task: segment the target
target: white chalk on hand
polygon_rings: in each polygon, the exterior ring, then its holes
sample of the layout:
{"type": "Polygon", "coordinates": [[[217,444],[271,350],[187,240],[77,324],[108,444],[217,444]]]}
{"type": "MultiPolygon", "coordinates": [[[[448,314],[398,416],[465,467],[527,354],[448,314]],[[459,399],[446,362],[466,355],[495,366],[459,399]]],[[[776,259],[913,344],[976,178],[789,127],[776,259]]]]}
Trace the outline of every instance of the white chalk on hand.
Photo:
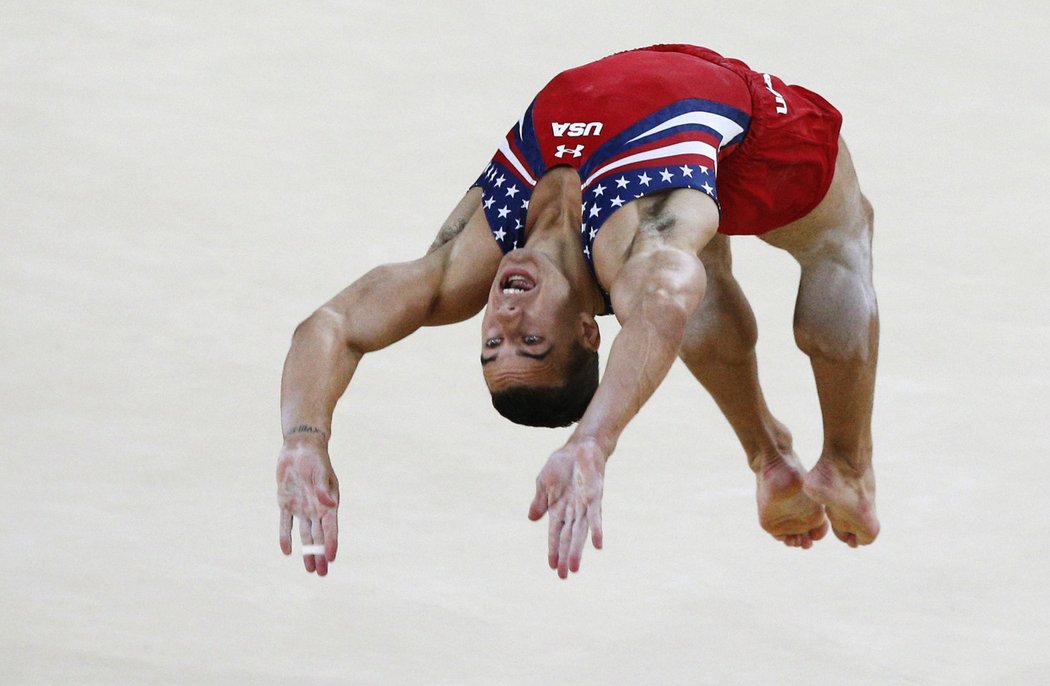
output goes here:
{"type": "Polygon", "coordinates": [[[306,556],[309,555],[319,555],[323,556],[325,553],[325,547],[322,543],[317,545],[302,545],[302,555],[306,556]]]}

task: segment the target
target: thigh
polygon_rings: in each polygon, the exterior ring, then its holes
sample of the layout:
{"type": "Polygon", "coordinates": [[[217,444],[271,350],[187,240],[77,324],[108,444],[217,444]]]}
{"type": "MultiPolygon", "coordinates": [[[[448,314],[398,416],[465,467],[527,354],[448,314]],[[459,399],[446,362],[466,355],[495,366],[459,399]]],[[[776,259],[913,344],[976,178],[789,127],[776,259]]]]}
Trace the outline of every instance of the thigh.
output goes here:
{"type": "Polygon", "coordinates": [[[729,237],[719,234],[709,242],[700,255],[707,276],[707,285],[703,302],[688,321],[681,351],[681,357],[687,364],[700,363],[714,359],[735,359],[753,349],[757,336],[757,329],[753,313],[747,300],[732,272],[732,262],[729,237]]]}
{"type": "Polygon", "coordinates": [[[852,160],[844,141],[840,140],[839,152],[832,184],[821,203],[806,216],[790,224],[760,235],[762,240],[791,254],[804,266],[810,262],[831,259],[845,263],[851,268],[870,269],[870,253],[873,225],[873,209],[862,193],[852,160]]]}

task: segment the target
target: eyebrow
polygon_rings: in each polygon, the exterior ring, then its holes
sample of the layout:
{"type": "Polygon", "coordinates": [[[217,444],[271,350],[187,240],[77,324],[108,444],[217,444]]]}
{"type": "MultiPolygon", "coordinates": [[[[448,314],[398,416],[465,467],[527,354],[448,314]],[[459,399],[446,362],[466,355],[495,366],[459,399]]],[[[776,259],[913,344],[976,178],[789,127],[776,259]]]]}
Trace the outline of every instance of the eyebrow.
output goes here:
{"type": "MultiPolygon", "coordinates": [[[[539,353],[533,353],[519,349],[516,354],[523,357],[538,360],[543,360],[551,353],[554,348],[552,344],[549,348],[544,351],[539,353]]],[[[483,356],[480,359],[482,366],[486,365],[497,359],[499,353],[496,353],[487,358],[483,356]]]]}

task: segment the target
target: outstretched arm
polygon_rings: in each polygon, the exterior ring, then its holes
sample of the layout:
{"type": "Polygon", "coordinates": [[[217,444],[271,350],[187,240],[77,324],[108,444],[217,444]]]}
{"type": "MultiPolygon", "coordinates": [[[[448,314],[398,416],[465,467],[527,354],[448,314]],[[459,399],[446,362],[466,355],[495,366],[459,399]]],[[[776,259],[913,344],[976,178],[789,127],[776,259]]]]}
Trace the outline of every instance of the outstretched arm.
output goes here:
{"type": "Polygon", "coordinates": [[[550,515],[549,562],[562,578],[577,570],[589,529],[594,547],[602,546],[601,507],[605,462],[614,450],[622,431],[658,387],[676,358],[688,319],[703,300],[706,281],[703,267],[697,255],[717,230],[717,213],[711,200],[693,192],[673,194],[642,209],[627,259],[617,271],[611,287],[612,302],[622,327],[612,346],[603,378],[584,415],[564,447],[553,454],[537,481],[537,493],[529,515],[536,520],[546,512],[550,515]]]}
{"type": "Polygon", "coordinates": [[[326,574],[327,564],[336,556],[337,532],[338,483],[327,450],[334,408],[347,387],[362,357],[404,338],[422,326],[452,323],[471,317],[481,309],[501,256],[472,191],[453,215],[427,255],[415,261],[378,267],[367,273],[311,315],[296,329],[284,368],[281,393],[282,430],[284,441],[277,465],[278,499],[281,512],[279,535],[282,551],[290,555],[293,516],[300,519],[300,534],[303,545],[324,545],[324,554],[304,556],[306,570],[326,574]],[[464,202],[473,205],[473,213],[464,217],[464,202]]]}

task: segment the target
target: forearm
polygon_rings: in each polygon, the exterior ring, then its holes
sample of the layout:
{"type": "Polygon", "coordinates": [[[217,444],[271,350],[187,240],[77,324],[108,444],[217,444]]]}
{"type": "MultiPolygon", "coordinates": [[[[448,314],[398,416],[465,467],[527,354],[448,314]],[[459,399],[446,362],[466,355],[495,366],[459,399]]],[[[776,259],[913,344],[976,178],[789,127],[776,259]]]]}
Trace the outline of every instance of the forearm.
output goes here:
{"type": "Polygon", "coordinates": [[[347,388],[361,358],[367,353],[387,346],[415,331],[426,322],[435,289],[428,281],[428,272],[411,263],[375,268],[315,312],[296,329],[284,366],[281,395],[282,430],[285,438],[300,433],[327,440],[331,433],[332,418],[336,404],[347,388]]]}
{"type": "Polygon", "coordinates": [[[614,284],[612,291],[613,303],[623,326],[612,346],[604,375],[590,404],[572,436],[572,440],[594,440],[607,456],[611,454],[621,433],[664,379],[677,356],[689,318],[702,301],[706,286],[706,277],[700,261],[688,254],[672,251],[661,251],[625,266],[621,280],[614,284]]]}
{"type": "Polygon", "coordinates": [[[675,359],[683,338],[688,314],[681,305],[664,300],[663,302],[648,302],[626,322],[614,341],[602,380],[588,408],[570,439],[574,441],[595,441],[606,455],[611,454],[624,428],[640,410],[666,376],[675,359]]]}
{"type": "Polygon", "coordinates": [[[331,434],[332,418],[336,404],[348,386],[362,354],[347,345],[336,315],[321,308],[297,328],[285,362],[281,386],[281,405],[282,433],[286,441],[298,433],[303,438],[320,438],[325,445],[331,434]]]}

